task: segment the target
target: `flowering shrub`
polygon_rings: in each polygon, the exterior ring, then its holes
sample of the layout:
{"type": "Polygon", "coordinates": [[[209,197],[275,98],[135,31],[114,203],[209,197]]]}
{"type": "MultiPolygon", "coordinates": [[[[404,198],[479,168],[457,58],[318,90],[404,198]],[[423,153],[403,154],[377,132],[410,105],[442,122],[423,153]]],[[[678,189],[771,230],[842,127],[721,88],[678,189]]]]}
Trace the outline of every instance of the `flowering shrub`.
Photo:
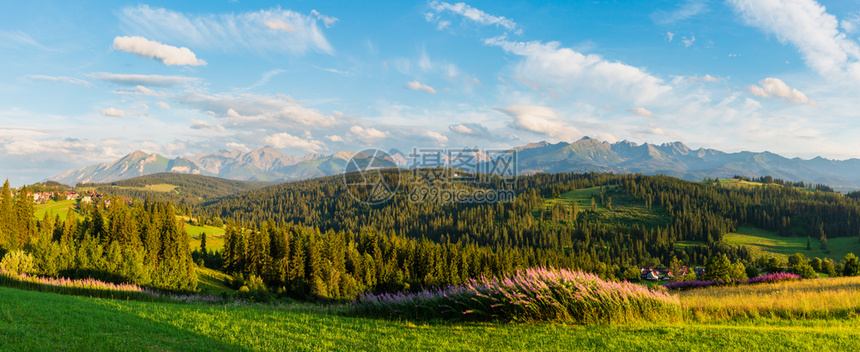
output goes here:
{"type": "Polygon", "coordinates": [[[116,284],[93,279],[92,278],[82,279],[55,278],[34,276],[24,273],[17,273],[0,270],[0,284],[16,288],[73,295],[92,296],[107,298],[130,299],[150,301],[174,301],[192,303],[214,303],[221,300],[214,295],[194,294],[178,294],[156,291],[148,288],[144,288],[134,284],[116,284]]]}
{"type": "MultiPolygon", "coordinates": [[[[779,272],[777,273],[771,273],[754,277],[744,281],[736,280],[735,279],[734,284],[747,284],[774,283],[784,281],[790,281],[801,280],[801,276],[799,275],[783,272],[779,272]]],[[[707,280],[705,281],[699,280],[693,281],[683,281],[673,282],[662,285],[664,288],[671,290],[683,290],[708,287],[713,286],[718,286],[726,284],[726,282],[719,280],[707,280]]]]}
{"type": "Polygon", "coordinates": [[[802,279],[800,275],[784,272],[779,272],[775,273],[771,273],[763,275],[758,276],[750,279],[745,282],[748,284],[769,283],[773,283],[785,281],[798,281],[802,279]]]}
{"type": "Polygon", "coordinates": [[[721,280],[693,280],[691,281],[682,281],[672,282],[662,285],[664,287],[670,290],[683,290],[706,287],[723,285],[725,283],[721,280]]]}
{"type": "Polygon", "coordinates": [[[462,285],[413,293],[381,294],[361,294],[351,305],[349,311],[354,314],[415,319],[538,321],[563,321],[581,323],[618,322],[637,319],[675,316],[680,310],[679,299],[662,289],[654,290],[633,283],[605,281],[594,275],[565,269],[552,269],[538,268],[518,271],[500,278],[485,278],[470,280],[462,285]]]}

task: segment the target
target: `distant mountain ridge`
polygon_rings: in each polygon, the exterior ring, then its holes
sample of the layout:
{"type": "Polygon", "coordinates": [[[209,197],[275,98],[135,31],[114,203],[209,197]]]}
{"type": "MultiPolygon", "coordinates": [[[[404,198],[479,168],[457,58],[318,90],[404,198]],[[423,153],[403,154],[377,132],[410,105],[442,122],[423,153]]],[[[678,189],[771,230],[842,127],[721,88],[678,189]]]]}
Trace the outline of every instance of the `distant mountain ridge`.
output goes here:
{"type": "MultiPolygon", "coordinates": [[[[525,174],[541,172],[598,172],[662,174],[689,180],[700,180],[704,178],[725,178],[740,175],[753,177],[767,175],[786,180],[826,184],[839,189],[860,189],[860,159],[830,160],[820,157],[807,160],[796,158],[786,158],[770,152],[744,152],[730,153],[704,148],[693,150],[680,142],[655,144],[624,141],[612,143],[585,137],[575,142],[548,143],[544,141],[511,148],[510,151],[516,151],[518,172],[525,174]]],[[[285,155],[270,146],[246,152],[221,150],[210,154],[200,153],[190,158],[180,157],[169,159],[159,155],[136,151],[113,162],[88,166],[64,172],[48,179],[66,184],[108,182],[162,172],[172,172],[205,175],[237,180],[274,182],[298,180],[342,173],[348,160],[356,153],[343,151],[328,155],[310,153],[301,158],[285,155]]],[[[389,153],[398,167],[405,167],[412,158],[393,148],[389,153]]],[[[479,163],[490,159],[483,151],[473,152],[469,154],[479,163]]]]}

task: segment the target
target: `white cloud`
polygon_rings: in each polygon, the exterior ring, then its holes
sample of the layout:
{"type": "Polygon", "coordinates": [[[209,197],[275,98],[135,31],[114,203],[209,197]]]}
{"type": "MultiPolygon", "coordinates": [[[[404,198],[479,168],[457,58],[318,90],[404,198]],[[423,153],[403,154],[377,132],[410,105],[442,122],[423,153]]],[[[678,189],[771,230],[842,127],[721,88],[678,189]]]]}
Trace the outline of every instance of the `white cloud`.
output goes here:
{"type": "Polygon", "coordinates": [[[289,134],[285,132],[274,134],[264,138],[265,143],[275,148],[281,149],[284,148],[296,148],[304,150],[313,151],[324,149],[324,145],[321,141],[309,139],[303,139],[289,134]]]}
{"type": "Polygon", "coordinates": [[[349,128],[349,134],[359,140],[366,142],[371,142],[379,139],[388,137],[390,135],[388,132],[384,132],[372,127],[365,128],[355,125],[349,128]]]}
{"type": "Polygon", "coordinates": [[[790,87],[780,79],[774,78],[766,78],[758,82],[762,86],[751,85],[749,88],[750,93],[757,97],[766,98],[777,98],[785,100],[787,103],[796,104],[805,104],[816,105],[815,101],[810,99],[803,93],[796,89],[790,87]]]}
{"type": "Polygon", "coordinates": [[[825,7],[813,0],[727,0],[748,24],[758,27],[768,34],[773,34],[780,42],[792,44],[800,53],[807,65],[818,73],[831,79],[840,80],[847,76],[856,81],[860,81],[860,45],[855,41],[848,38],[839,29],[839,24],[836,17],[826,12],[825,7]]]}
{"type": "Polygon", "coordinates": [[[653,113],[646,109],[641,107],[636,107],[638,108],[632,108],[624,109],[627,111],[639,116],[651,118],[655,118],[655,116],[653,113]]]}
{"type": "Polygon", "coordinates": [[[314,15],[318,20],[324,21],[323,22],[327,29],[328,28],[329,28],[340,19],[333,17],[320,14],[317,10],[313,9],[310,14],[314,15]]]}
{"type": "Polygon", "coordinates": [[[470,128],[462,124],[455,124],[457,125],[453,125],[449,126],[449,129],[455,132],[463,134],[474,134],[475,132],[470,128]]]}
{"type": "Polygon", "coordinates": [[[126,116],[126,112],[122,110],[111,107],[110,108],[104,109],[101,113],[106,116],[113,117],[124,117],[126,116]]]}
{"type": "Polygon", "coordinates": [[[670,40],[670,43],[673,39],[675,35],[674,33],[670,32],[666,32],[666,36],[669,42],[670,40]]]}
{"type": "Polygon", "coordinates": [[[429,86],[424,84],[422,84],[417,81],[410,81],[412,82],[407,82],[407,88],[413,90],[419,90],[427,92],[432,94],[436,94],[436,90],[429,86]]]}
{"type": "MultiPolygon", "coordinates": [[[[493,25],[504,28],[520,35],[522,31],[516,23],[510,19],[500,16],[491,15],[463,3],[450,4],[446,2],[432,1],[429,6],[437,15],[443,12],[448,11],[464,17],[481,25],[493,25]]],[[[425,16],[427,20],[432,22],[439,19],[431,13],[425,16]]],[[[441,29],[447,26],[449,22],[440,20],[439,27],[441,29]],[[445,22],[445,25],[440,23],[445,22]]]]}
{"type": "Polygon", "coordinates": [[[319,127],[331,126],[339,122],[333,115],[326,116],[314,109],[305,108],[301,103],[286,95],[224,94],[187,93],[175,96],[178,101],[196,108],[205,113],[212,111],[223,119],[226,128],[247,129],[270,128],[285,130],[302,126],[319,127]]]}
{"type": "Polygon", "coordinates": [[[694,44],[696,40],[695,36],[691,36],[690,40],[686,37],[682,37],[682,39],[681,41],[685,47],[689,47],[694,44]]]}
{"type": "Polygon", "coordinates": [[[559,117],[553,109],[547,107],[541,106],[512,105],[507,107],[496,109],[502,112],[513,118],[513,122],[512,127],[523,130],[534,132],[563,140],[569,140],[582,134],[574,127],[569,126],[559,117]]]}
{"type": "Polygon", "coordinates": [[[165,87],[182,86],[197,81],[197,78],[192,77],[180,76],[149,75],[135,74],[121,74],[105,73],[100,73],[89,74],[89,77],[111,83],[123,85],[134,86],[143,85],[150,86],[165,87]]]}
{"type": "Polygon", "coordinates": [[[118,50],[132,53],[144,58],[153,59],[157,59],[166,65],[199,66],[206,65],[205,61],[197,58],[195,54],[189,49],[185,47],[176,47],[149,40],[145,38],[137,36],[131,37],[115,37],[112,48],[118,50]]]}
{"type": "Polygon", "coordinates": [[[286,31],[287,32],[292,32],[296,31],[295,27],[287,23],[282,20],[275,18],[270,18],[264,22],[264,25],[270,29],[286,31]]]}
{"type": "Polygon", "coordinates": [[[662,25],[672,24],[681,21],[688,19],[699,14],[707,12],[708,8],[706,4],[707,0],[687,0],[676,9],[672,11],[658,10],[653,12],[649,17],[656,23],[662,25]]]}
{"type": "Polygon", "coordinates": [[[225,144],[225,146],[231,149],[238,150],[246,151],[250,151],[250,148],[249,148],[244,144],[233,142],[229,142],[225,144]]]}
{"type": "Polygon", "coordinates": [[[64,76],[58,76],[36,75],[27,75],[23,78],[48,81],[59,82],[74,84],[86,87],[92,87],[93,84],[85,80],[64,76]]]}
{"type": "Polygon", "coordinates": [[[560,48],[558,42],[543,43],[535,41],[526,43],[505,41],[501,38],[492,38],[484,41],[489,45],[499,46],[507,52],[525,57],[524,61],[517,65],[517,75],[577,92],[579,96],[601,93],[598,97],[608,93],[632,101],[637,104],[653,101],[663,94],[669,92],[672,88],[664,83],[662,79],[653,76],[638,68],[618,62],[612,62],[594,54],[585,55],[568,48],[560,48]]]}
{"type": "Polygon", "coordinates": [[[333,142],[343,142],[344,140],[343,138],[337,135],[327,135],[323,137],[333,142]]]}
{"type": "Polygon", "coordinates": [[[722,80],[722,78],[711,76],[710,74],[706,74],[702,79],[703,81],[708,82],[718,82],[722,80]]]}
{"type": "Polygon", "coordinates": [[[11,31],[0,30],[0,46],[9,47],[19,49],[23,46],[30,46],[49,51],[53,51],[53,50],[41,44],[26,33],[22,31],[11,32],[11,31]]]}
{"type": "Polygon", "coordinates": [[[194,129],[207,130],[211,130],[221,132],[225,131],[224,127],[218,124],[211,124],[205,121],[194,119],[192,117],[191,121],[192,123],[191,128],[194,129]]]}
{"type": "Polygon", "coordinates": [[[448,138],[440,133],[433,131],[425,131],[423,135],[429,137],[434,140],[438,143],[438,144],[443,146],[448,142],[448,138]]]}
{"type": "Polygon", "coordinates": [[[146,5],[141,5],[136,7],[126,7],[119,12],[121,26],[126,32],[165,42],[174,43],[202,49],[210,49],[234,52],[252,50],[260,53],[271,52],[300,55],[312,50],[332,55],[334,51],[317,23],[321,19],[314,15],[304,15],[289,10],[275,9],[252,12],[213,14],[186,14],[161,8],[152,8],[146,5]],[[273,30],[266,22],[283,28],[292,27],[294,31],[273,30]]]}
{"type": "Polygon", "coordinates": [[[141,85],[137,85],[135,88],[137,91],[144,95],[151,96],[156,96],[160,95],[159,93],[153,90],[141,85]]]}
{"type": "Polygon", "coordinates": [[[157,106],[163,110],[168,110],[170,109],[170,105],[166,102],[162,101],[160,101],[156,103],[157,106]]]}

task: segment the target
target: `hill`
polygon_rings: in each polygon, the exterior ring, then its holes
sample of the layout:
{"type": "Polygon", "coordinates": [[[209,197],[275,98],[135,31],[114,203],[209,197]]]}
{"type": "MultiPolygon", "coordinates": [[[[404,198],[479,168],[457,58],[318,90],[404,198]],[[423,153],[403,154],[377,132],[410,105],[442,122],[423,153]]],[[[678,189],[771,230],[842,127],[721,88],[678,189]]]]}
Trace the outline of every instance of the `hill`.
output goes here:
{"type": "Polygon", "coordinates": [[[77,185],[82,188],[95,190],[101,193],[123,197],[139,199],[147,198],[173,201],[178,203],[195,204],[210,201],[237,193],[260,188],[270,185],[271,183],[230,180],[209,176],[174,173],[159,173],[106,183],[85,183],[77,185]]]}

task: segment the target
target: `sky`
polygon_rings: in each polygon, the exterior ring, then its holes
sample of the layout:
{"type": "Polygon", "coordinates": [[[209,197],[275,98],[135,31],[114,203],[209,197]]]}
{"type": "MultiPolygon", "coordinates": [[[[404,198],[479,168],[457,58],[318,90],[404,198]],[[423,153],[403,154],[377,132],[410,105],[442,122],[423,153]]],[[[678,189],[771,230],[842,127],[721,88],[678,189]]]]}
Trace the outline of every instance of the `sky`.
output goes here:
{"type": "Polygon", "coordinates": [[[30,1],[0,2],[0,178],[7,177],[13,185],[37,182],[69,169],[114,160],[137,149],[172,157],[226,150],[248,151],[269,145],[290,156],[369,148],[503,148],[541,141],[575,141],[587,136],[610,142],[662,143],[680,141],[692,148],[712,148],[728,152],[769,151],[788,157],[860,158],[860,3],[853,1],[779,0],[675,1],[510,1],[430,2],[310,1],[282,2],[242,1],[30,1]]]}

